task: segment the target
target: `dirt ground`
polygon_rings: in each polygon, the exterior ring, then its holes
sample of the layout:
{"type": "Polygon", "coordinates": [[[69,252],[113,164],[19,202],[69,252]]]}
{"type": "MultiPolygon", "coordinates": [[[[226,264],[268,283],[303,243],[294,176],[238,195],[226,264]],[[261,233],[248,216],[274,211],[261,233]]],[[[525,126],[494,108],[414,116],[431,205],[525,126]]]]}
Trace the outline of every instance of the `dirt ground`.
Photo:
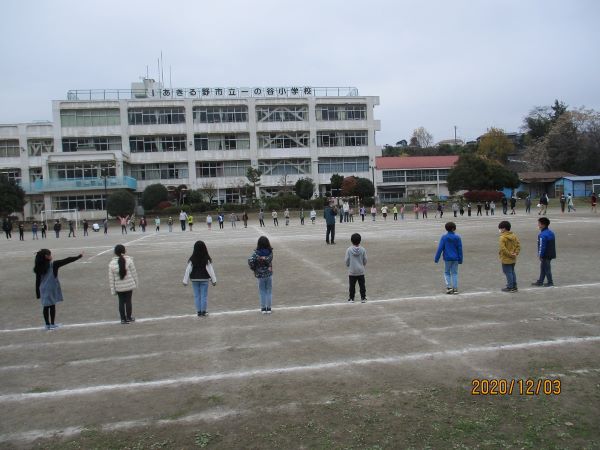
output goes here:
{"type": "Polygon", "coordinates": [[[24,242],[2,239],[0,341],[0,447],[7,448],[290,448],[361,448],[600,448],[600,320],[598,263],[600,218],[590,213],[564,214],[554,210],[548,214],[557,237],[558,259],[553,262],[555,288],[532,288],[539,269],[536,255],[537,215],[444,218],[417,220],[409,214],[404,221],[382,220],[336,224],[336,245],[325,245],[323,219],[301,226],[297,218],[275,229],[269,220],[263,229],[252,219],[247,229],[226,225],[224,231],[197,223],[193,232],[137,232],[122,236],[115,226],[107,237],[93,231],[90,236],[32,241],[29,232],[24,242]],[[33,253],[43,246],[51,249],[56,259],[85,252],[83,259],[59,270],[65,301],[57,306],[58,331],[44,331],[40,303],[34,298],[33,253]],[[135,324],[120,325],[116,298],[109,295],[107,265],[116,243],[124,243],[136,263],[141,285],[133,294],[135,324]],[[217,287],[209,287],[209,317],[197,318],[191,289],[180,282],[195,240],[206,241],[218,278],[217,287]],[[434,265],[433,258],[446,219],[456,221],[466,257],[459,273],[459,295],[445,295],[442,264],[434,265]],[[268,236],[274,248],[273,315],[260,315],[256,282],[246,262],[261,232],[268,236]],[[344,254],[353,232],[360,232],[369,258],[366,278],[368,302],[348,304],[344,254]],[[499,290],[506,285],[497,256],[498,221],[510,219],[523,247],[516,269],[520,292],[509,295],[499,290]],[[472,395],[473,380],[515,380],[512,394],[492,395],[481,385],[488,395],[472,395]]]}

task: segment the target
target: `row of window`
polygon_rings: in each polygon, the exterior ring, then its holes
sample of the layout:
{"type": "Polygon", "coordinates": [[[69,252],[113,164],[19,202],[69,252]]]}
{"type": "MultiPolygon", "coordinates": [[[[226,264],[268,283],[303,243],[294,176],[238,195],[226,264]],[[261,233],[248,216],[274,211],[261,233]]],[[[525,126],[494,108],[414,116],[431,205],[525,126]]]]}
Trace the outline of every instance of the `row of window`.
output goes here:
{"type": "Polygon", "coordinates": [[[188,178],[188,163],[160,163],[158,164],[154,164],[132,165],[130,171],[131,176],[139,180],[181,179],[188,178]]]}
{"type": "Polygon", "coordinates": [[[110,136],[108,137],[94,137],[72,138],[62,138],[62,146],[63,152],[75,152],[81,150],[93,150],[97,151],[118,150],[122,150],[121,136],[110,136]]]}
{"type": "Polygon", "coordinates": [[[56,196],[52,198],[52,205],[53,209],[76,209],[81,211],[84,210],[104,210],[105,198],[104,194],[82,194],[80,195],[56,196]]]}
{"type": "Polygon", "coordinates": [[[318,162],[318,173],[339,173],[344,172],[349,173],[368,172],[369,168],[369,161],[368,157],[349,157],[347,158],[342,157],[338,158],[320,158],[318,162]]]}
{"type": "Polygon", "coordinates": [[[0,175],[7,178],[8,180],[17,184],[20,184],[21,178],[21,169],[17,168],[4,168],[0,169],[0,175]]]}
{"type": "MultiPolygon", "coordinates": [[[[120,125],[120,109],[82,109],[70,110],[61,110],[61,126],[66,127],[95,126],[107,126],[120,125]]],[[[185,107],[147,107],[145,108],[129,108],[128,113],[128,125],[181,124],[186,122],[185,107]]],[[[231,106],[193,106],[193,123],[225,123],[248,122],[248,108],[244,105],[235,105],[231,106]]],[[[304,121],[308,120],[308,105],[261,105],[256,107],[257,122],[277,122],[304,121]]],[[[318,104],[316,108],[316,120],[321,121],[356,120],[367,120],[366,104],[318,104]]]]}
{"type": "Polygon", "coordinates": [[[18,157],[20,153],[19,152],[20,148],[19,145],[19,141],[11,139],[12,140],[0,140],[0,157],[18,157]]]}
{"type": "Polygon", "coordinates": [[[398,183],[432,181],[446,181],[449,169],[417,169],[415,170],[384,170],[382,174],[383,176],[383,182],[394,182],[398,183]]]}
{"type": "Polygon", "coordinates": [[[91,179],[100,178],[103,174],[103,170],[105,170],[108,176],[116,176],[116,169],[113,162],[80,162],[76,163],[71,163],[49,164],[49,170],[50,178],[63,180],[87,178],[91,179]]]}

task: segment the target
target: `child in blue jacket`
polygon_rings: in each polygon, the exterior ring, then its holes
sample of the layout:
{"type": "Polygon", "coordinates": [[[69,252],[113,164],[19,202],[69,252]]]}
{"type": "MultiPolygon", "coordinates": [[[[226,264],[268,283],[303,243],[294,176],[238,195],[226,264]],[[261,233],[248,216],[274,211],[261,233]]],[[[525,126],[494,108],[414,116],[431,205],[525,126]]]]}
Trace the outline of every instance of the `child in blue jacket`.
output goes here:
{"type": "Polygon", "coordinates": [[[446,294],[458,294],[458,265],[463,263],[462,242],[460,236],[455,234],[456,226],[454,222],[449,222],[444,225],[447,232],[440,240],[438,248],[434,258],[435,263],[438,263],[442,252],[445,265],[444,275],[446,286],[446,294]]]}

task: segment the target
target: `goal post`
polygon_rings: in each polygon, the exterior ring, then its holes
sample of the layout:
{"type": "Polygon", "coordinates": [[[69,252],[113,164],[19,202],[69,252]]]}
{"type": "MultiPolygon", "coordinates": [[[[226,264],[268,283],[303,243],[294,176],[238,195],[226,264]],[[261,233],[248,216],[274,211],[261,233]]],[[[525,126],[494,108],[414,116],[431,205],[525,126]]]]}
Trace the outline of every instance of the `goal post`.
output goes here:
{"type": "Polygon", "coordinates": [[[76,231],[80,228],[80,221],[79,210],[75,209],[52,209],[41,211],[41,221],[47,225],[50,230],[52,227],[52,223],[58,220],[62,222],[67,222],[72,220],[74,222],[76,231]]]}

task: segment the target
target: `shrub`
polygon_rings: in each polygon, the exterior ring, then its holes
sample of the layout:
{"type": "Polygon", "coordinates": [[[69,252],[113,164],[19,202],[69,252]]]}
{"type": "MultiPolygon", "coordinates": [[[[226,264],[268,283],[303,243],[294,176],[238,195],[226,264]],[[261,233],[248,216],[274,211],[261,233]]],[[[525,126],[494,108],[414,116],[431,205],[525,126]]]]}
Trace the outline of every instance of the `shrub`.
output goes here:
{"type": "Polygon", "coordinates": [[[525,191],[518,191],[516,194],[517,198],[522,199],[524,199],[528,197],[529,195],[529,193],[525,191]]]}
{"type": "Polygon", "coordinates": [[[501,200],[504,195],[502,192],[497,191],[475,190],[471,190],[473,191],[468,191],[463,194],[464,198],[469,201],[473,202],[474,201],[492,201],[497,202],[501,201],[501,200]]]}
{"type": "Polygon", "coordinates": [[[153,184],[146,187],[143,192],[142,197],[142,204],[145,210],[150,210],[155,208],[159,203],[163,201],[168,200],[168,192],[165,186],[161,184],[153,184]]]}
{"type": "Polygon", "coordinates": [[[162,210],[169,208],[173,206],[171,202],[166,200],[163,200],[165,201],[161,201],[157,206],[157,209],[162,210]]]}

